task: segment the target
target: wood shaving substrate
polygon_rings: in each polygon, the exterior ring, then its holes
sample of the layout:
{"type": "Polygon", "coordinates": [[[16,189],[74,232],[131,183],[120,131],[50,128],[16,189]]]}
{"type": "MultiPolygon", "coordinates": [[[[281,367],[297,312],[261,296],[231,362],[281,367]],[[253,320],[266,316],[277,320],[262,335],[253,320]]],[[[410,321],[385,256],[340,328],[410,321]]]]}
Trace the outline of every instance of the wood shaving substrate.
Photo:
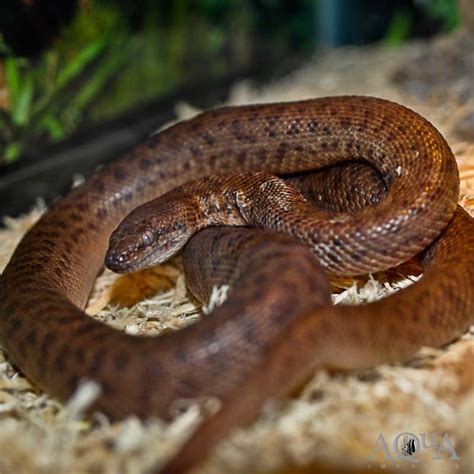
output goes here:
{"type": "MultiPolygon", "coordinates": [[[[451,453],[443,450],[441,460],[432,460],[433,452],[411,468],[423,473],[473,472],[474,466],[474,401],[473,378],[474,356],[474,329],[443,350],[423,349],[409,364],[398,366],[380,366],[365,372],[331,374],[318,372],[297,397],[267,407],[255,423],[224,441],[207,464],[196,471],[201,473],[298,472],[323,472],[315,468],[322,462],[328,466],[326,472],[340,472],[343,467],[353,467],[355,472],[374,472],[383,466],[367,460],[381,433],[390,448],[396,434],[405,432],[441,438],[446,432],[460,460],[449,459],[451,453]]],[[[69,403],[63,406],[34,387],[10,365],[5,355],[0,352],[0,473],[115,473],[147,472],[162,465],[173,453],[199,420],[199,408],[192,404],[170,424],[155,419],[144,423],[132,417],[120,423],[112,423],[100,414],[90,419],[83,418],[84,411],[96,395],[97,387],[90,383],[81,387],[69,403]]],[[[373,94],[406,104],[427,117],[446,135],[458,159],[462,181],[462,204],[474,213],[474,143],[457,142],[449,132],[456,105],[447,103],[442,106],[416,102],[398,92],[388,79],[392,71],[413,54],[411,48],[393,49],[376,47],[363,49],[346,49],[322,55],[299,70],[261,90],[254,89],[250,83],[239,83],[234,88],[229,102],[235,104],[290,100],[338,94],[373,94]]],[[[105,270],[98,279],[88,307],[88,313],[114,327],[132,334],[157,334],[168,328],[178,329],[198,319],[202,311],[187,293],[178,257],[166,265],[128,277],[119,277],[105,270]]],[[[409,266],[362,280],[336,282],[334,299],[339,303],[355,303],[376,299],[411,283],[418,270],[409,266]]],[[[38,203],[30,214],[18,219],[5,219],[6,228],[0,232],[0,272],[4,267],[19,240],[45,209],[38,203]]],[[[190,105],[177,104],[177,117],[187,118],[197,111],[190,105]]],[[[387,461],[384,470],[389,472],[410,469],[410,464],[387,461]]]]}

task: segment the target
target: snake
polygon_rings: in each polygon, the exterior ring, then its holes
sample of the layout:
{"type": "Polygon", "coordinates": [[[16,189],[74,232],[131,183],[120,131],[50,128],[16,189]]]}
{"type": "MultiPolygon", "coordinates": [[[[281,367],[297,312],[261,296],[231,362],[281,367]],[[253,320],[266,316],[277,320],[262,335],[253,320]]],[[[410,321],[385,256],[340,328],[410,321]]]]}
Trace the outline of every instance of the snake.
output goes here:
{"type": "Polygon", "coordinates": [[[117,420],[128,416],[169,418],[175,400],[211,396],[222,399],[222,407],[199,427],[163,472],[182,472],[205,459],[214,445],[231,430],[254,419],[266,399],[287,393],[318,368],[349,370],[409,359],[423,346],[442,346],[459,337],[474,322],[474,219],[458,205],[459,177],[454,155],[440,132],[418,113],[389,100],[360,96],[338,96],[293,102],[224,107],[208,111],[156,133],[58,200],[23,237],[0,278],[0,344],[13,364],[36,385],[60,400],[68,400],[83,379],[96,380],[102,391],[92,407],[117,420]],[[86,315],[84,310],[95,279],[105,264],[116,272],[134,271],[162,262],[184,247],[186,281],[198,299],[206,301],[214,284],[232,283],[229,299],[206,318],[179,331],[154,337],[128,335],[86,315]],[[386,299],[359,306],[332,306],[327,275],[357,275],[391,268],[421,253],[423,279],[386,299]]]}

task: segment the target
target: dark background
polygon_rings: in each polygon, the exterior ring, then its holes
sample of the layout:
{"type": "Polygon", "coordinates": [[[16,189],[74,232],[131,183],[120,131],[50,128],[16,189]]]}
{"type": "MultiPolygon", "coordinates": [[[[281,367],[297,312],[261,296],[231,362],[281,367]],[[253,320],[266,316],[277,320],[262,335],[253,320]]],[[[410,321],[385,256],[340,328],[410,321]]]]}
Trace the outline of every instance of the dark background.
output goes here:
{"type": "Polygon", "coordinates": [[[141,140],[173,116],[173,106],[177,97],[202,107],[210,107],[225,98],[231,85],[240,78],[249,78],[262,83],[281,76],[326,48],[381,42],[392,48],[412,38],[424,38],[456,28],[459,22],[458,6],[456,0],[182,0],[170,1],[148,0],[16,0],[2,0],[0,8],[0,213],[15,215],[28,209],[39,195],[49,202],[69,189],[73,174],[89,175],[100,163],[109,161],[141,140]]]}

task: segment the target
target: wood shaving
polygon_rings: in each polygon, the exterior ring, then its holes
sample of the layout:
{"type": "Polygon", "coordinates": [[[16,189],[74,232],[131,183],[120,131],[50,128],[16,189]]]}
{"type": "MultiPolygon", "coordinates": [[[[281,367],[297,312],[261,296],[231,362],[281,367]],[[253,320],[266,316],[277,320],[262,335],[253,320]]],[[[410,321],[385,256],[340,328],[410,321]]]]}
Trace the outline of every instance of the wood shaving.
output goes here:
{"type": "MultiPolygon", "coordinates": [[[[316,463],[323,461],[332,469],[323,472],[340,472],[338,466],[368,466],[368,457],[380,432],[389,440],[401,432],[449,434],[462,461],[424,462],[417,466],[418,473],[439,473],[470,472],[474,464],[474,392],[473,388],[474,328],[458,341],[442,349],[424,349],[409,363],[402,366],[379,366],[372,370],[342,374],[317,373],[296,397],[266,407],[257,421],[248,428],[237,432],[221,444],[206,466],[195,471],[199,473],[298,472],[322,472],[316,463]]],[[[201,417],[198,405],[191,403],[169,424],[153,419],[144,423],[132,417],[118,423],[110,423],[103,415],[84,420],[82,413],[97,394],[93,385],[82,386],[68,404],[61,405],[32,386],[0,353],[0,473],[131,473],[146,472],[163,464],[195,427],[201,417]]],[[[431,120],[449,138],[454,105],[448,103],[434,107],[428,103],[419,103],[403,95],[390,81],[393,71],[413,55],[418,45],[400,48],[347,48],[324,54],[288,76],[261,89],[254,88],[250,82],[241,82],[234,87],[229,102],[233,104],[288,100],[339,94],[374,94],[409,105],[431,120]]],[[[179,258],[165,265],[133,276],[119,277],[105,270],[98,278],[88,306],[88,313],[114,327],[132,334],[156,334],[169,329],[179,329],[196,321],[201,313],[199,306],[186,291],[179,258]]],[[[358,303],[379,298],[411,283],[420,273],[419,265],[414,261],[398,269],[361,279],[333,281],[336,303],[358,303]]],[[[41,203],[23,218],[5,220],[5,228],[0,231],[0,271],[4,267],[20,238],[45,210],[41,203]]],[[[474,214],[474,143],[450,141],[461,169],[461,203],[474,214]]],[[[177,108],[180,116],[187,118],[198,111],[191,106],[180,104],[177,108]]],[[[216,292],[212,304],[222,300],[222,294],[216,292]]]]}

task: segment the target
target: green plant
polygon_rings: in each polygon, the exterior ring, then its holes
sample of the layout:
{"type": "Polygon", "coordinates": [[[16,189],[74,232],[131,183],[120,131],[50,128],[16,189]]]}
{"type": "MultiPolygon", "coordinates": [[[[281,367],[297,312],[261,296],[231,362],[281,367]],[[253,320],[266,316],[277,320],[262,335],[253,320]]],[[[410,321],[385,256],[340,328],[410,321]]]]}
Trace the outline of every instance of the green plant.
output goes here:
{"type": "Polygon", "coordinates": [[[37,143],[39,140],[56,141],[63,139],[74,131],[97,98],[110,82],[122,65],[129,59],[128,30],[117,11],[98,2],[87,4],[79,10],[71,24],[64,28],[52,48],[46,51],[36,60],[15,57],[2,41],[0,35],[0,52],[3,59],[5,74],[5,81],[9,97],[9,111],[0,110],[0,163],[10,163],[18,158],[26,146],[37,143]]]}
{"type": "MultiPolygon", "coordinates": [[[[441,31],[450,31],[459,25],[459,9],[457,0],[418,0],[416,3],[421,9],[424,15],[435,23],[441,31]]],[[[400,8],[395,13],[389,25],[384,38],[385,43],[391,46],[399,45],[408,39],[414,32],[417,26],[413,12],[406,8],[400,8]]]]}
{"type": "Polygon", "coordinates": [[[459,8],[457,0],[422,0],[422,4],[427,12],[427,14],[441,22],[443,30],[449,31],[455,28],[459,23],[459,8]]]}
{"type": "Polygon", "coordinates": [[[45,136],[54,141],[64,138],[75,128],[82,115],[126,58],[123,42],[108,43],[102,39],[98,39],[83,47],[66,61],[61,63],[57,52],[49,51],[36,64],[23,58],[16,58],[4,48],[4,64],[6,84],[9,93],[10,111],[0,111],[0,155],[7,164],[17,159],[25,145],[45,136]]]}
{"type": "Polygon", "coordinates": [[[395,13],[391,22],[385,34],[384,40],[387,45],[391,46],[395,46],[400,44],[406,40],[409,36],[413,23],[413,19],[409,11],[402,9],[395,13]]]}
{"type": "Polygon", "coordinates": [[[85,119],[93,124],[115,117],[134,106],[151,101],[177,87],[199,81],[210,80],[245,69],[259,57],[282,51],[281,55],[300,49],[304,43],[309,50],[312,46],[312,0],[297,2],[280,2],[276,0],[178,0],[171,2],[164,0],[88,0],[79,3],[74,18],[60,31],[51,48],[34,61],[15,57],[4,47],[0,54],[0,62],[3,58],[10,101],[9,111],[0,110],[0,164],[16,160],[26,148],[42,143],[61,140],[71,134],[85,119]]]}

